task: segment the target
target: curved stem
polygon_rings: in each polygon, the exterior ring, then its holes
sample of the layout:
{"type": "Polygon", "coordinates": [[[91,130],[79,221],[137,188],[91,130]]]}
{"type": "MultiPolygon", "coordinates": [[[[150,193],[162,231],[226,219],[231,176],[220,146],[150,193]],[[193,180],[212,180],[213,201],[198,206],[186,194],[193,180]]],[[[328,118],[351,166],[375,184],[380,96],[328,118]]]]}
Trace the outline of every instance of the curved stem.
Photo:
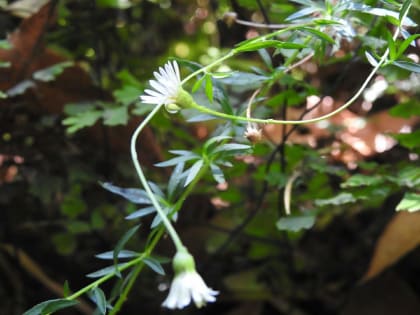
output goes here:
{"type": "MultiPolygon", "coordinates": [[[[355,102],[365,89],[373,77],[384,63],[387,58],[389,54],[389,49],[387,49],[380,60],[370,73],[361,86],[357,92],[344,104],[335,110],[329,113],[316,118],[299,120],[285,120],[267,119],[249,118],[241,116],[237,116],[231,115],[214,110],[203,106],[196,103],[193,104],[193,108],[205,113],[215,116],[235,121],[241,121],[258,123],[265,124],[280,124],[299,125],[318,122],[332,117],[347,108],[355,102]]],[[[399,29],[397,29],[395,37],[398,36],[399,29]]]]}
{"type": "Polygon", "coordinates": [[[163,105],[162,104],[155,107],[136,129],[133,134],[131,139],[130,148],[131,155],[133,163],[139,178],[144,188],[157,212],[161,218],[162,222],[165,226],[169,234],[172,239],[177,250],[183,250],[184,248],[183,244],[172,224],[158,202],[146,179],[138,159],[138,155],[136,149],[136,141],[140,133],[143,129],[159,110],[163,105]]]}

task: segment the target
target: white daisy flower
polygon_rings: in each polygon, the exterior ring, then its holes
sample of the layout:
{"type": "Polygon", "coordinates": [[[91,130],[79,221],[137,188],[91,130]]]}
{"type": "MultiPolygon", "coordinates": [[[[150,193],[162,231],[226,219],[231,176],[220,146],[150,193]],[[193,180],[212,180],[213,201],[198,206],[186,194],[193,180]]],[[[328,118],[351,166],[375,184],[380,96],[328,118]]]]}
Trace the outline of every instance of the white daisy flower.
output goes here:
{"type": "Polygon", "coordinates": [[[179,93],[181,89],[181,81],[179,67],[176,61],[169,62],[164,65],[164,67],[160,67],[158,72],[154,72],[154,76],[157,80],[150,80],[149,83],[153,89],[145,89],[144,94],[140,96],[142,102],[148,104],[171,106],[175,104],[179,93]]]}
{"type": "Polygon", "coordinates": [[[216,296],[219,292],[207,287],[207,286],[202,278],[196,271],[193,257],[187,252],[178,252],[174,258],[173,263],[175,271],[175,277],[171,285],[170,291],[162,306],[172,309],[182,309],[191,303],[192,299],[194,303],[198,308],[203,306],[208,302],[212,302],[216,301],[216,296]]]}

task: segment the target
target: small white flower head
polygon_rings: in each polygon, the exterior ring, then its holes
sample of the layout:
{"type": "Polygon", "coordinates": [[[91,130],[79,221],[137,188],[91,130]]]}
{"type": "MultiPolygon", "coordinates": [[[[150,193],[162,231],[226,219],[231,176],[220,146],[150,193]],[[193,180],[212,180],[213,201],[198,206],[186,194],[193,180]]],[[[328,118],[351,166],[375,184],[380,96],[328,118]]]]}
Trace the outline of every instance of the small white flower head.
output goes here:
{"type": "Polygon", "coordinates": [[[181,109],[177,104],[177,99],[182,89],[181,85],[181,81],[179,67],[176,61],[168,61],[164,66],[159,68],[158,72],[154,72],[154,76],[156,80],[149,80],[150,86],[154,89],[145,89],[144,94],[140,96],[142,102],[146,104],[160,105],[164,104],[166,109],[171,113],[175,113],[181,109]]]}
{"type": "Polygon", "coordinates": [[[246,129],[244,133],[244,136],[252,143],[257,143],[261,141],[262,139],[262,130],[255,125],[251,124],[249,124],[246,129]]]}
{"type": "Polygon", "coordinates": [[[162,306],[172,309],[182,309],[191,303],[192,299],[194,303],[198,308],[203,306],[208,302],[215,302],[218,291],[213,290],[207,286],[201,276],[196,272],[194,258],[186,251],[178,251],[173,260],[173,266],[175,273],[175,277],[171,285],[169,293],[162,306]]]}

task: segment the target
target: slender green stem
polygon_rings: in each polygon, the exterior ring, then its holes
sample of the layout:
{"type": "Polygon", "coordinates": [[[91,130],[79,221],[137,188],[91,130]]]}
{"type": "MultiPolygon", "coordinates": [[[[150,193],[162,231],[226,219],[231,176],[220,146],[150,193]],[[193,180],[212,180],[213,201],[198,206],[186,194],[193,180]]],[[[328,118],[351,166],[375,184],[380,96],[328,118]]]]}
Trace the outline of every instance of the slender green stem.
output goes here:
{"type": "MultiPolygon", "coordinates": [[[[114,305],[111,311],[110,311],[109,315],[114,315],[118,313],[123,305],[127,299],[128,295],[132,288],[137,278],[145,265],[143,261],[140,262],[135,268],[127,284],[124,288],[116,303],[114,305]]],[[[164,230],[165,229],[161,228],[159,230],[146,250],[147,256],[149,256],[160,239],[162,237],[164,230]]]]}
{"type": "Polygon", "coordinates": [[[163,229],[158,233],[157,233],[155,237],[151,242],[147,249],[144,253],[128,262],[117,267],[116,266],[116,270],[100,278],[83,288],[69,296],[65,299],[74,300],[80,296],[88,292],[92,289],[107,281],[112,278],[117,274],[117,269],[120,273],[125,270],[142,262],[144,258],[148,257],[162,236],[164,231],[163,229]]]}
{"type": "Polygon", "coordinates": [[[138,155],[136,149],[136,141],[140,133],[143,129],[154,116],[163,105],[163,104],[155,107],[136,129],[133,134],[131,140],[130,149],[132,160],[139,178],[144,188],[157,212],[161,218],[162,222],[165,226],[169,234],[172,239],[177,250],[183,250],[184,246],[176,231],[167,216],[164,212],[156,198],[148,183],[141,167],[138,159],[138,155]]]}
{"type": "MultiPolygon", "coordinates": [[[[389,49],[387,49],[377,64],[372,70],[359,89],[347,102],[335,110],[329,113],[316,118],[300,120],[285,120],[267,119],[249,118],[242,116],[237,116],[231,115],[224,113],[202,106],[197,103],[193,104],[193,108],[205,113],[215,116],[235,121],[241,121],[258,123],[265,124],[280,124],[299,125],[318,122],[332,117],[347,108],[355,102],[365,89],[373,77],[379,69],[385,62],[389,54],[389,49]]],[[[399,31],[399,27],[394,34],[394,39],[398,37],[399,31]]]]}
{"type": "MultiPolygon", "coordinates": [[[[241,52],[240,47],[236,48],[238,49],[233,49],[228,53],[222,57],[214,61],[208,65],[197,70],[189,75],[184,79],[181,82],[181,86],[194,77],[203,72],[205,72],[217,65],[241,52]]],[[[305,23],[307,24],[292,25],[284,29],[278,30],[274,32],[263,35],[260,36],[254,39],[252,39],[256,42],[265,40],[276,36],[282,33],[283,33],[299,28],[312,25],[314,23],[305,23]]]]}

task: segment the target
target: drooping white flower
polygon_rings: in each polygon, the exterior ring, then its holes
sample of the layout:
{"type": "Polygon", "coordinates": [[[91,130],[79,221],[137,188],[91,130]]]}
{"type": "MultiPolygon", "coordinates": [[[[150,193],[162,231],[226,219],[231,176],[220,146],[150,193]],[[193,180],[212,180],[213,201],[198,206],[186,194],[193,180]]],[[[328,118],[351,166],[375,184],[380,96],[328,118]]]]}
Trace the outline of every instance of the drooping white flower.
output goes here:
{"type": "Polygon", "coordinates": [[[142,102],[148,104],[160,105],[163,104],[166,106],[176,104],[177,98],[179,93],[181,89],[181,81],[179,67],[176,61],[168,61],[164,66],[159,68],[158,72],[154,72],[154,76],[156,80],[149,80],[150,86],[154,89],[145,89],[144,94],[140,96],[142,102]]]}
{"type": "Polygon", "coordinates": [[[196,271],[193,257],[186,251],[179,251],[175,256],[173,262],[175,273],[175,277],[171,285],[170,291],[162,306],[172,309],[181,309],[190,304],[192,300],[196,306],[200,308],[208,302],[215,302],[218,292],[208,287],[200,275],[196,271]]]}

